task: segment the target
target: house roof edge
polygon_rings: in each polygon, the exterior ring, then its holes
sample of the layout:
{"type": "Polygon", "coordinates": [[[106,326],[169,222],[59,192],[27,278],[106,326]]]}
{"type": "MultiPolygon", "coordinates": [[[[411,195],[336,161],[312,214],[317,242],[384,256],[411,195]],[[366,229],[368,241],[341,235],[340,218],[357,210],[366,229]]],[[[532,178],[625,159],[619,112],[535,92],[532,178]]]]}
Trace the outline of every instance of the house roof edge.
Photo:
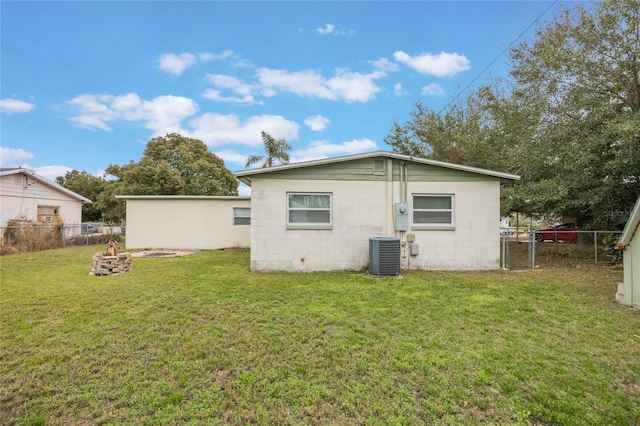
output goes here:
{"type": "Polygon", "coordinates": [[[84,203],[88,204],[92,204],[91,200],[52,181],[36,173],[35,171],[24,168],[11,168],[0,171],[0,176],[5,176],[17,174],[23,174],[36,180],[43,184],[66,194],[84,203]]]}
{"type": "Polygon", "coordinates": [[[485,175],[495,177],[504,180],[511,180],[516,181],[520,179],[519,175],[512,174],[485,169],[462,165],[433,160],[396,153],[384,151],[376,151],[368,153],[356,154],[338,157],[320,159],[256,169],[243,170],[234,172],[234,176],[249,186],[251,181],[250,176],[273,172],[327,164],[382,156],[399,160],[408,161],[435,166],[485,175]]]}
{"type": "Polygon", "coordinates": [[[640,226],[640,198],[639,196],[631,213],[620,238],[618,244],[623,246],[623,248],[630,244],[631,241],[637,233],[638,229],[640,226]]]}

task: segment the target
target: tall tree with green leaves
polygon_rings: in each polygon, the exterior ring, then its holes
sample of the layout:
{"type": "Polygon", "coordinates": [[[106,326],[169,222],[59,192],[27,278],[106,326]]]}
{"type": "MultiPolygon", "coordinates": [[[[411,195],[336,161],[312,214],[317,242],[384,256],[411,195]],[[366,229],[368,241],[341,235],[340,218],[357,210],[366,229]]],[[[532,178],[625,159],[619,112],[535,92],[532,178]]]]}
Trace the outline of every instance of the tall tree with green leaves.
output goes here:
{"type": "MultiPolygon", "coordinates": [[[[158,168],[159,177],[165,185],[163,192],[175,194],[196,195],[237,195],[238,184],[232,172],[226,168],[223,160],[210,151],[202,141],[172,133],[162,137],[153,138],[147,145],[142,158],[150,160],[146,165],[152,165],[158,168]],[[172,182],[171,174],[174,174],[179,183],[172,182]]],[[[129,181],[135,182],[137,180],[130,176],[129,181]]]]}
{"type": "Polygon", "coordinates": [[[96,202],[100,194],[109,183],[103,178],[92,175],[85,171],[71,170],[64,175],[56,177],[55,182],[60,185],[91,200],[92,204],[83,204],[82,209],[82,221],[97,221],[101,219],[102,215],[100,209],[96,207],[96,202]]]}
{"type": "Polygon", "coordinates": [[[521,99],[524,105],[536,105],[536,120],[532,124],[549,172],[543,176],[535,176],[534,183],[542,183],[563,196],[559,199],[531,198],[538,209],[553,209],[596,227],[612,226],[610,212],[630,210],[640,193],[640,0],[612,0],[598,3],[591,9],[580,8],[562,13],[537,33],[533,41],[523,43],[511,52],[512,67],[511,72],[514,83],[513,97],[521,99]]]}
{"type": "Polygon", "coordinates": [[[265,153],[267,155],[253,155],[248,158],[246,164],[247,168],[264,160],[262,167],[271,167],[280,164],[288,164],[290,160],[289,152],[292,148],[290,144],[286,142],[286,140],[281,138],[277,139],[274,138],[266,132],[262,131],[261,134],[263,141],[265,153]]]}
{"type": "Polygon", "coordinates": [[[611,0],[563,12],[537,31],[534,39],[522,43],[510,52],[511,64],[510,79],[479,88],[454,105],[437,112],[418,105],[406,123],[395,123],[385,141],[397,151],[481,167],[493,168],[522,175],[521,181],[503,189],[503,205],[507,210],[524,212],[532,215],[573,216],[584,225],[602,229],[614,226],[612,212],[629,211],[640,191],[640,0],[611,0]]]}
{"type": "Polygon", "coordinates": [[[148,142],[142,157],[138,162],[131,162],[125,165],[109,165],[104,172],[111,178],[97,198],[94,206],[101,211],[103,219],[111,221],[123,221],[125,214],[125,202],[114,197],[118,195],[187,195],[232,196],[238,194],[238,183],[231,171],[226,168],[223,160],[210,151],[202,141],[172,133],[162,137],[157,137],[148,142]]]}

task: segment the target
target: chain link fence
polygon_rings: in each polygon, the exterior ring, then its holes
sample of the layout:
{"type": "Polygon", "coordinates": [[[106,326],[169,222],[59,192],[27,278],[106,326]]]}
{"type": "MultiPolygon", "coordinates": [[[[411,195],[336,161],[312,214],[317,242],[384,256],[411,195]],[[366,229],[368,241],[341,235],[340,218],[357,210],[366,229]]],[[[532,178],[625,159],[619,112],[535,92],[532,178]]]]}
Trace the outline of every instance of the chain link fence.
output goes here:
{"type": "Polygon", "coordinates": [[[615,247],[622,231],[581,231],[573,230],[569,232],[544,232],[529,230],[520,232],[512,231],[502,232],[500,237],[501,255],[501,267],[507,269],[519,269],[540,267],[571,266],[588,263],[593,264],[616,264],[621,262],[622,255],[615,247]]]}
{"type": "Polygon", "coordinates": [[[88,223],[67,225],[60,223],[24,221],[15,220],[8,226],[0,228],[0,255],[36,251],[69,246],[84,246],[94,243],[101,243],[113,238],[119,241],[125,232],[125,227],[120,225],[88,223]]]}

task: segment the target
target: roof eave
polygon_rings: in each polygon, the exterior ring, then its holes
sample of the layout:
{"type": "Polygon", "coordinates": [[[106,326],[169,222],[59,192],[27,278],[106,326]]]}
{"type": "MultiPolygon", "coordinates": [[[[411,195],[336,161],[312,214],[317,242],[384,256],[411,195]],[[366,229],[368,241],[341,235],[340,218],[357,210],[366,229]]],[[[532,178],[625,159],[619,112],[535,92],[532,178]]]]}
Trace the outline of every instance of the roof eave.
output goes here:
{"type": "Polygon", "coordinates": [[[467,166],[420,158],[391,152],[381,151],[376,151],[369,153],[357,154],[339,157],[322,159],[290,164],[275,166],[267,168],[252,169],[234,172],[234,175],[241,181],[250,186],[247,177],[255,175],[312,166],[369,158],[380,156],[406,161],[411,161],[423,164],[437,166],[462,171],[490,176],[498,178],[504,181],[515,181],[520,180],[520,176],[512,174],[467,166]]]}
{"type": "Polygon", "coordinates": [[[0,172],[0,176],[3,176],[17,174],[23,174],[28,176],[36,180],[41,183],[57,190],[85,204],[92,204],[91,200],[64,187],[43,177],[39,175],[33,171],[27,169],[21,168],[16,169],[8,170],[0,172]]]}
{"type": "Polygon", "coordinates": [[[638,228],[640,224],[640,196],[638,198],[631,213],[620,238],[618,244],[623,246],[627,246],[631,241],[634,237],[637,232],[638,228]]]}

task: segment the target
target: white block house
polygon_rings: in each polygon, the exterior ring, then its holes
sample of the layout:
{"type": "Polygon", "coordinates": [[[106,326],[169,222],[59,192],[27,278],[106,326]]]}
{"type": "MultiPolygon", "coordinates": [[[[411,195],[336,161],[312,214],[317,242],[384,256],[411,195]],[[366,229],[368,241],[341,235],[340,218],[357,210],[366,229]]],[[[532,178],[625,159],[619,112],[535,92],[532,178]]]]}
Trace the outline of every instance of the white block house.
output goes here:
{"type": "Polygon", "coordinates": [[[640,197],[639,197],[624,228],[623,233],[618,243],[617,247],[623,250],[623,268],[624,272],[623,293],[623,298],[622,303],[629,306],[640,309],[640,197]]]}
{"type": "Polygon", "coordinates": [[[401,265],[403,269],[477,270],[500,268],[499,230],[500,216],[500,184],[520,179],[515,175],[385,152],[374,152],[342,157],[236,172],[236,177],[251,187],[251,269],[255,271],[304,271],[359,270],[369,264],[369,239],[373,237],[395,237],[401,240],[401,265]]]}
{"type": "Polygon", "coordinates": [[[0,227],[6,227],[8,222],[13,219],[37,222],[54,222],[61,221],[68,225],[81,224],[83,203],[91,203],[91,200],[65,188],[29,170],[21,168],[0,169],[0,227]]]}
{"type": "Polygon", "coordinates": [[[251,204],[250,197],[216,196],[142,196],[124,195],[115,197],[126,200],[126,249],[162,248],[171,249],[204,249],[247,248],[250,243],[251,204]]]}

